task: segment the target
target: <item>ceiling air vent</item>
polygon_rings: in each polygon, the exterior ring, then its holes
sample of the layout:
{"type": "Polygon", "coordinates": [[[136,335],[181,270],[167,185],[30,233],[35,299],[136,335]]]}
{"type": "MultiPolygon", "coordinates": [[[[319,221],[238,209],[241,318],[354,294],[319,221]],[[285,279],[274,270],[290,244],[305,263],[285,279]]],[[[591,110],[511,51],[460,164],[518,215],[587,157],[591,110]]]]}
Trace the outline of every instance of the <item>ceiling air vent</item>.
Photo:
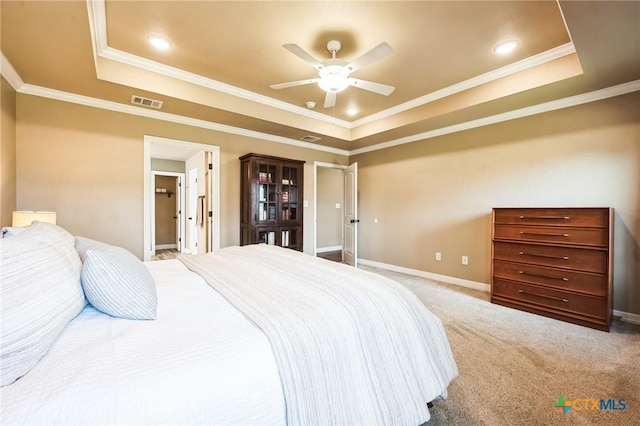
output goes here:
{"type": "Polygon", "coordinates": [[[139,96],[133,95],[130,101],[134,104],[159,109],[162,107],[163,103],[162,101],[155,100],[139,96]]]}
{"type": "Polygon", "coordinates": [[[307,142],[316,142],[322,139],[319,137],[308,135],[303,137],[302,136],[301,140],[307,142]]]}

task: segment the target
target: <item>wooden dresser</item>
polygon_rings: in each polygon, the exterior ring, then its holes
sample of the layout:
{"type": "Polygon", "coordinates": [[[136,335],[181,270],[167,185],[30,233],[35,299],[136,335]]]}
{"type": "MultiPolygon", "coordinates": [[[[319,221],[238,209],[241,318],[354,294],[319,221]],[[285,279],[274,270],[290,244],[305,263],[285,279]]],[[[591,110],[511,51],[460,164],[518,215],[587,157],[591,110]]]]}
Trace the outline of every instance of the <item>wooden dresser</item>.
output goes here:
{"type": "Polygon", "coordinates": [[[612,264],[613,208],[493,208],[492,256],[492,287],[491,302],[601,330],[609,331],[612,309],[612,264]]]}

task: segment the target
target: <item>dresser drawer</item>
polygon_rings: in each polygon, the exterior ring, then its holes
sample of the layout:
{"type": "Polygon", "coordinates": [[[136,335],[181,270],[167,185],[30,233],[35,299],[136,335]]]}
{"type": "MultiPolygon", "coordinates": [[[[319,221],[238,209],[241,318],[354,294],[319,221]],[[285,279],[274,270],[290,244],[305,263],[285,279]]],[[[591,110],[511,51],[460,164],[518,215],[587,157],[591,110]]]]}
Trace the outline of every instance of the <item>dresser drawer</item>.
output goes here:
{"type": "Polygon", "coordinates": [[[586,208],[574,209],[552,208],[494,208],[495,220],[495,224],[508,224],[531,225],[554,226],[591,227],[607,228],[609,225],[609,208],[586,208]]]}
{"type": "Polygon", "coordinates": [[[546,246],[531,244],[502,242],[494,241],[494,258],[498,260],[503,260],[552,267],[604,274],[608,273],[608,253],[604,250],[582,248],[560,247],[546,246]]]}
{"type": "Polygon", "coordinates": [[[601,320],[606,320],[607,304],[605,298],[579,294],[566,291],[507,281],[499,279],[494,279],[493,284],[493,296],[512,299],[516,304],[518,302],[529,305],[537,305],[542,309],[547,308],[551,308],[556,311],[561,311],[579,315],[587,316],[601,320]]]}
{"type": "Polygon", "coordinates": [[[608,285],[605,275],[582,272],[578,272],[564,269],[545,267],[520,263],[505,262],[496,260],[494,263],[494,271],[493,273],[495,277],[509,280],[543,285],[560,289],[580,292],[603,297],[607,295],[608,291],[608,285]]]}
{"type": "Polygon", "coordinates": [[[608,242],[608,233],[605,229],[593,228],[566,228],[538,226],[496,225],[494,228],[494,239],[502,239],[517,240],[557,244],[580,245],[599,247],[606,247],[608,242]]]}

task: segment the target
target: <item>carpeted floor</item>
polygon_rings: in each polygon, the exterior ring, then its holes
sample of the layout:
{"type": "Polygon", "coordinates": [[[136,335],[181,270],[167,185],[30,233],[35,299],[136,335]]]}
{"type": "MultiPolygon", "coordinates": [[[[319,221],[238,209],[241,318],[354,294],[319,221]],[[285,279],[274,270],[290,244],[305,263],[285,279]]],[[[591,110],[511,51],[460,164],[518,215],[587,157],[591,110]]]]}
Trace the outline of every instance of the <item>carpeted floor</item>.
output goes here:
{"type": "Polygon", "coordinates": [[[640,425],[640,326],[615,321],[610,334],[492,304],[487,293],[434,282],[421,278],[363,266],[367,270],[387,276],[403,284],[415,293],[431,311],[441,319],[446,330],[459,370],[459,376],[449,387],[447,400],[435,402],[431,410],[432,418],[427,425],[601,425],[640,425]],[[614,399],[617,410],[593,410],[593,403],[578,400],[595,400],[598,407],[600,399],[614,399]],[[562,408],[555,407],[560,397],[578,404],[565,414],[562,408]],[[626,409],[622,410],[619,399],[623,399],[626,409]]]}

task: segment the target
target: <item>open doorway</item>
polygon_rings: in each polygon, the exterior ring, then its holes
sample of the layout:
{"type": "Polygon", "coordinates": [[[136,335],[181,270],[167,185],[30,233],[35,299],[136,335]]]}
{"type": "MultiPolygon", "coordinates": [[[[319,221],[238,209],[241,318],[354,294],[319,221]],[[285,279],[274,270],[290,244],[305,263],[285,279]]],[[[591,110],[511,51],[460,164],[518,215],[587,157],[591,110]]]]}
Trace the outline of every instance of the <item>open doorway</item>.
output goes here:
{"type": "Polygon", "coordinates": [[[182,185],[184,201],[182,202],[176,232],[181,234],[181,248],[182,252],[199,253],[204,253],[218,249],[220,244],[220,147],[151,136],[144,136],[144,261],[152,260],[156,247],[155,238],[155,212],[154,208],[156,192],[152,163],[162,160],[182,163],[183,180],[182,185]],[[195,242],[200,241],[195,250],[191,251],[187,222],[189,217],[198,219],[197,237],[194,237],[195,242]],[[187,161],[190,169],[196,169],[197,185],[189,188],[186,175],[187,161]],[[203,208],[197,217],[198,211],[190,207],[188,201],[189,191],[203,201],[196,206],[203,208]]]}
{"type": "MultiPolygon", "coordinates": [[[[152,199],[152,230],[151,234],[153,250],[152,255],[158,255],[159,250],[175,252],[184,252],[184,226],[185,222],[183,216],[184,208],[184,184],[185,174],[181,172],[152,171],[155,195],[152,199]]],[[[176,161],[174,167],[179,168],[181,163],[176,161]]],[[[167,168],[160,166],[155,166],[159,168],[167,168]]],[[[184,165],[180,167],[184,169],[184,165]]]]}
{"type": "Polygon", "coordinates": [[[321,167],[316,168],[316,177],[315,224],[316,228],[315,233],[315,250],[316,256],[327,258],[331,260],[342,260],[343,236],[342,222],[344,193],[343,195],[343,169],[335,167],[321,167]]]}
{"type": "Polygon", "coordinates": [[[357,165],[347,166],[328,163],[314,162],[314,255],[336,261],[341,261],[357,267],[357,182],[354,178],[357,165]]]}

